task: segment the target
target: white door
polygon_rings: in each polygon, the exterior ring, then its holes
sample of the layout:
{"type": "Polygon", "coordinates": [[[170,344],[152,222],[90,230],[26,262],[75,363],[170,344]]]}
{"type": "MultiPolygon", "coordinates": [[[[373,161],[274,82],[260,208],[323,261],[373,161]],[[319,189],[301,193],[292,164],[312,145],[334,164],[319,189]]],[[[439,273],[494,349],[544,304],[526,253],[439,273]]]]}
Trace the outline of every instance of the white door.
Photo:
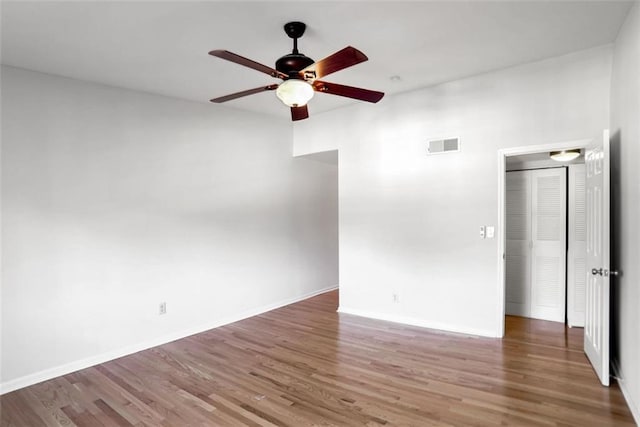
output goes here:
{"type": "Polygon", "coordinates": [[[566,255],[566,168],[554,168],[535,170],[531,171],[532,199],[531,229],[532,239],[531,278],[531,312],[530,317],[540,319],[561,322],[565,322],[566,255]]]}
{"type": "Polygon", "coordinates": [[[570,327],[584,327],[586,286],[586,217],[585,213],[586,203],[585,183],[586,177],[584,164],[569,164],[568,199],[569,212],[568,219],[568,247],[567,270],[567,322],[570,327]]]}
{"type": "Polygon", "coordinates": [[[506,285],[506,314],[526,317],[530,317],[531,299],[531,264],[530,260],[531,238],[531,188],[529,171],[515,171],[506,173],[505,187],[506,247],[505,281],[506,285]]]}
{"type": "Polygon", "coordinates": [[[506,289],[506,314],[528,317],[559,322],[565,322],[566,215],[566,175],[565,168],[546,169],[507,172],[505,184],[506,220],[506,273],[505,277],[506,289]]]}
{"type": "Polygon", "coordinates": [[[608,387],[609,383],[609,300],[610,296],[609,247],[610,238],[609,234],[610,180],[609,157],[609,133],[606,129],[601,143],[588,150],[585,155],[586,177],[586,216],[587,224],[586,257],[587,277],[584,340],[584,350],[602,384],[608,387]]]}

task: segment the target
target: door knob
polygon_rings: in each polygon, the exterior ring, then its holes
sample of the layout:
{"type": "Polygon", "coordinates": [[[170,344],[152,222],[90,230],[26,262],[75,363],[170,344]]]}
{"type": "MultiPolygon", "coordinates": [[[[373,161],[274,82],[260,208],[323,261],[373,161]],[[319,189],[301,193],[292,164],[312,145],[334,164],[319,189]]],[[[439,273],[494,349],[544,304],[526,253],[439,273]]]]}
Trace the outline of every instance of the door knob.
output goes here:
{"type": "Polygon", "coordinates": [[[598,269],[594,268],[591,271],[592,275],[603,275],[603,270],[602,268],[598,269]]]}

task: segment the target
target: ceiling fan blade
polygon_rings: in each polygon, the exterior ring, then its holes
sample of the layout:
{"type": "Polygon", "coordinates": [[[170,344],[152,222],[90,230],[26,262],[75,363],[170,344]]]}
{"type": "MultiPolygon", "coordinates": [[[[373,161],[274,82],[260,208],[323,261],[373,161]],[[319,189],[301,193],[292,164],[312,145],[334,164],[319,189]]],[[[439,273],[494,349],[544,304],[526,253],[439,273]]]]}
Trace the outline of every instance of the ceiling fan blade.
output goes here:
{"type": "Polygon", "coordinates": [[[368,102],[375,103],[379,101],[383,98],[384,94],[383,92],[348,86],[316,80],[313,84],[314,90],[319,92],[351,98],[368,102]]]}
{"type": "Polygon", "coordinates": [[[214,50],[209,52],[210,55],[218,57],[235,63],[241,65],[245,66],[269,75],[273,77],[284,79],[288,76],[272,68],[241,56],[226,50],[214,50]]]}
{"type": "Polygon", "coordinates": [[[291,113],[292,121],[296,121],[305,119],[309,117],[307,105],[303,105],[305,106],[295,107],[291,107],[291,113]]]}
{"type": "Polygon", "coordinates": [[[251,89],[220,97],[216,98],[210,100],[210,102],[217,103],[222,103],[231,100],[254,94],[266,91],[276,90],[279,84],[272,84],[272,85],[251,89]]]}
{"type": "Polygon", "coordinates": [[[322,77],[368,60],[367,56],[360,51],[350,46],[349,46],[319,61],[312,64],[300,71],[300,75],[304,78],[311,75],[313,79],[322,77]]]}

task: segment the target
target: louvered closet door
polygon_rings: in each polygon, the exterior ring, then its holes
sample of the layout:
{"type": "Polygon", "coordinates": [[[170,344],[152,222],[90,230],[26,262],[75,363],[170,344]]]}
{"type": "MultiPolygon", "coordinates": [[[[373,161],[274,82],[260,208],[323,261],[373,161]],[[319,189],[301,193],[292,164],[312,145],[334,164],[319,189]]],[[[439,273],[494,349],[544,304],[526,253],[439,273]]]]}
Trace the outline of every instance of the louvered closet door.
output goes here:
{"type": "Polygon", "coordinates": [[[568,237],[567,282],[567,322],[569,326],[576,326],[583,327],[585,323],[586,273],[586,196],[585,188],[586,180],[584,164],[569,165],[569,212],[568,237]]]}
{"type": "Polygon", "coordinates": [[[565,168],[559,169],[545,169],[531,171],[532,205],[532,237],[533,245],[531,263],[531,312],[530,317],[552,321],[565,322],[565,301],[566,241],[566,173],[565,168]]]}
{"type": "Polygon", "coordinates": [[[505,276],[506,290],[506,314],[530,317],[531,273],[530,252],[531,230],[531,208],[530,204],[531,196],[530,172],[526,171],[506,172],[505,188],[506,250],[506,272],[505,276]]]}

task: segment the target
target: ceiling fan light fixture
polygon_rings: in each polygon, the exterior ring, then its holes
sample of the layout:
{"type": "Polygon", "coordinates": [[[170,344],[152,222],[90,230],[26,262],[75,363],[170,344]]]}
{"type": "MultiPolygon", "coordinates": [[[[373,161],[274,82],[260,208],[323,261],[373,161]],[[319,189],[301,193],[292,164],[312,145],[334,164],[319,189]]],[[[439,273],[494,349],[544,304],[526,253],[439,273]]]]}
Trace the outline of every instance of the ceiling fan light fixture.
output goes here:
{"type": "Polygon", "coordinates": [[[580,154],[580,149],[572,149],[568,150],[554,151],[550,152],[550,158],[556,161],[562,162],[566,162],[571,161],[579,157],[581,153],[580,154]]]}
{"type": "Polygon", "coordinates": [[[305,81],[300,79],[288,79],[281,83],[276,90],[276,96],[286,105],[290,107],[300,107],[306,105],[311,98],[313,97],[314,93],[313,87],[305,81]]]}

